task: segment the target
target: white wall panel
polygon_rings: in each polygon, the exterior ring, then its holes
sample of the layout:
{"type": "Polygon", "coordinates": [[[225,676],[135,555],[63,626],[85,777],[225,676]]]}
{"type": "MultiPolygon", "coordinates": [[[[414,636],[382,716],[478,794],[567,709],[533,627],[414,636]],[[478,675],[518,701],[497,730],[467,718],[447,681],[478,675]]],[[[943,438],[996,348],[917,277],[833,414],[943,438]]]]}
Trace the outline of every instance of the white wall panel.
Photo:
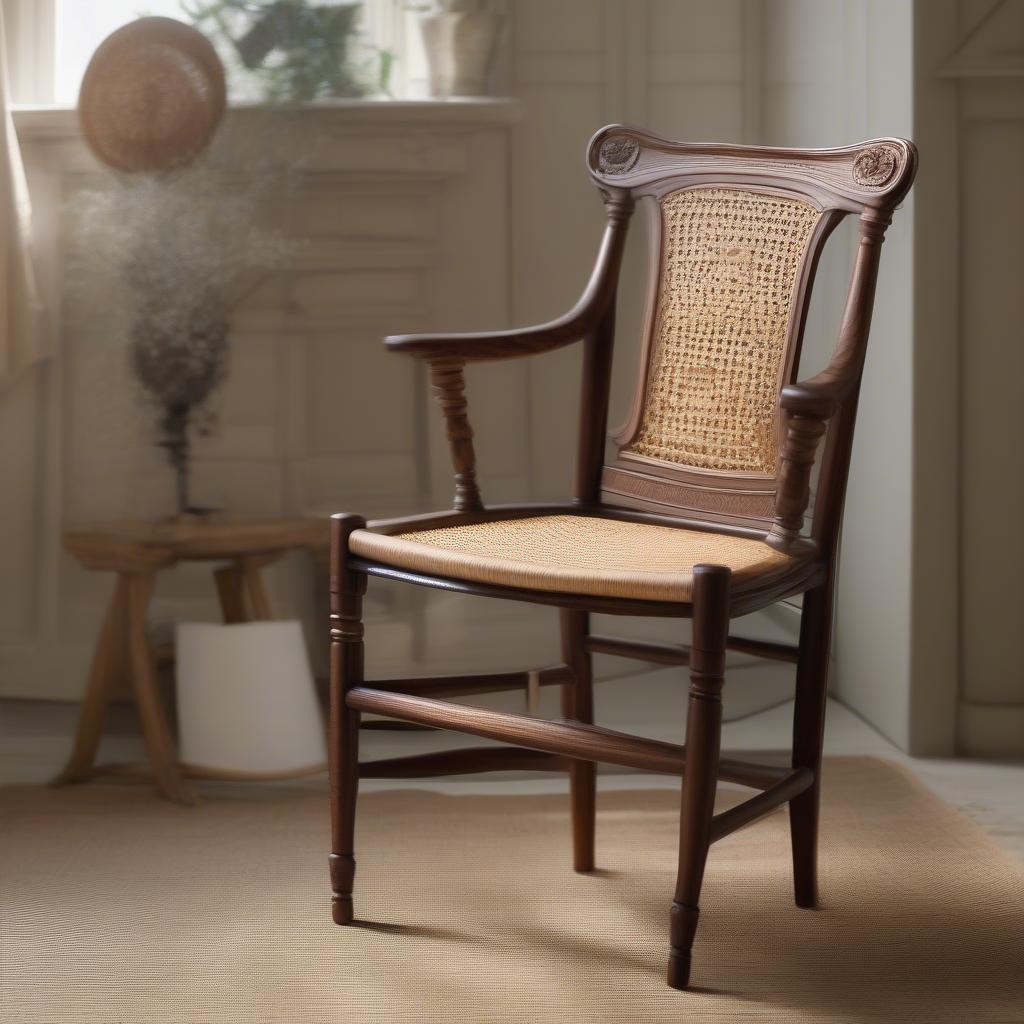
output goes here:
{"type": "MultiPolygon", "coordinates": [[[[194,442],[193,501],[245,517],[318,514],[345,508],[372,516],[447,504],[452,472],[423,377],[412,361],[386,353],[380,339],[387,333],[500,325],[508,321],[507,122],[517,114],[515,104],[415,105],[395,103],[310,109],[290,118],[253,111],[231,113],[226,130],[237,166],[274,174],[257,219],[281,227],[297,244],[291,264],[251,294],[233,316],[229,377],[216,402],[216,430],[194,442]]],[[[74,697],[80,692],[110,580],[81,570],[59,550],[61,529],[133,517],[158,519],[174,512],[172,474],[155,446],[152,420],[128,368],[126,326],[96,295],[62,287],[68,229],[58,200],[109,181],[81,145],[73,114],[22,119],[30,177],[43,218],[40,241],[53,274],[47,282],[60,355],[48,369],[4,397],[3,405],[5,490],[0,513],[13,550],[5,553],[0,603],[0,695],[74,697]]],[[[526,437],[502,430],[506,418],[525,403],[522,371],[489,399],[487,383],[478,397],[482,435],[493,434],[494,473],[508,491],[527,491],[526,437]]],[[[162,577],[153,610],[154,621],[217,614],[209,566],[162,577]]],[[[279,594],[296,591],[295,565],[270,581],[279,594]]]]}

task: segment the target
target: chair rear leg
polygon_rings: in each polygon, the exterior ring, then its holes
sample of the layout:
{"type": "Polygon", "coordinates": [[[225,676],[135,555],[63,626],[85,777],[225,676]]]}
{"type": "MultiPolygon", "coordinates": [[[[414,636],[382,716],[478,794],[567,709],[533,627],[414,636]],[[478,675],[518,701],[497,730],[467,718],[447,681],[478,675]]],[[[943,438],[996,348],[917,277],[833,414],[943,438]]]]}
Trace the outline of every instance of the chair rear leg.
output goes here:
{"type": "Polygon", "coordinates": [[[795,902],[799,907],[812,908],[817,904],[817,858],[820,794],[820,779],[832,627],[833,581],[831,575],[825,583],[805,595],[801,623],[794,716],[792,766],[809,768],[814,774],[814,784],[791,801],[789,811],[794,877],[795,902]]]}
{"type": "Polygon", "coordinates": [[[354,848],[354,829],[359,773],[358,751],[359,729],[359,713],[346,706],[346,693],[363,682],[363,648],[362,595],[365,591],[366,578],[348,570],[348,537],[352,531],[365,526],[365,520],[352,514],[332,517],[331,546],[331,630],[329,755],[332,849],[329,859],[332,894],[332,916],[335,924],[346,925],[353,921],[352,893],[355,869],[354,848]]]}
{"type": "Polygon", "coordinates": [[[691,952],[699,917],[699,901],[708,849],[718,775],[722,714],[721,693],[724,682],[726,639],[728,635],[730,570],[720,566],[696,566],[694,572],[693,609],[693,634],[690,663],[690,685],[686,737],[686,764],[683,778],[678,872],[670,925],[671,945],[667,983],[676,990],[688,987],[691,965],[691,952]]]}
{"type": "MultiPolygon", "coordinates": [[[[560,615],[562,651],[563,660],[572,672],[575,681],[562,687],[562,713],[564,717],[590,724],[593,720],[592,657],[583,645],[589,630],[589,614],[584,611],[562,608],[560,615]]],[[[590,872],[595,867],[596,769],[594,762],[574,760],[570,764],[570,790],[573,842],[573,865],[576,872],[590,872]]]]}

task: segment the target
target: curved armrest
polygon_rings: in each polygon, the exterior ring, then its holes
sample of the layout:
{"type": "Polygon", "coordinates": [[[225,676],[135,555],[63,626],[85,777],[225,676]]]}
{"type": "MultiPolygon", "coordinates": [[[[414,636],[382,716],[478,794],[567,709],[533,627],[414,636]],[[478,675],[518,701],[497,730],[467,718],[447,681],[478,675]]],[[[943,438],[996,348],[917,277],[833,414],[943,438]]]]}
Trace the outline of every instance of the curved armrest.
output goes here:
{"type": "MultiPolygon", "coordinates": [[[[463,368],[466,362],[512,358],[552,350],[580,340],[589,342],[607,331],[614,313],[614,301],[628,220],[634,204],[630,193],[609,189],[604,197],[608,218],[593,271],[580,299],[567,314],[543,325],[499,331],[456,334],[426,334],[391,336],[384,340],[389,350],[428,360],[433,388],[443,412],[456,480],[455,509],[472,511],[484,508],[476,478],[473,432],[468,416],[463,368]]],[[[584,374],[589,359],[584,357],[584,374]]]]}
{"type": "Polygon", "coordinates": [[[607,199],[609,217],[592,274],[580,299],[568,313],[542,325],[489,332],[399,335],[387,337],[384,342],[389,350],[431,360],[454,360],[462,362],[505,359],[549,351],[580,340],[595,330],[613,302],[624,244],[626,224],[632,207],[632,199],[619,197],[607,199]]]}
{"type": "Polygon", "coordinates": [[[453,334],[421,334],[390,336],[384,339],[388,350],[427,359],[451,359],[465,362],[513,358],[552,350],[580,340],[595,325],[603,310],[590,308],[582,309],[578,306],[566,315],[543,325],[502,331],[453,334]]]}
{"type": "Polygon", "coordinates": [[[823,420],[828,420],[833,416],[853,386],[853,378],[831,365],[816,376],[803,381],[783,386],[780,398],[780,404],[783,410],[797,416],[823,420]]]}

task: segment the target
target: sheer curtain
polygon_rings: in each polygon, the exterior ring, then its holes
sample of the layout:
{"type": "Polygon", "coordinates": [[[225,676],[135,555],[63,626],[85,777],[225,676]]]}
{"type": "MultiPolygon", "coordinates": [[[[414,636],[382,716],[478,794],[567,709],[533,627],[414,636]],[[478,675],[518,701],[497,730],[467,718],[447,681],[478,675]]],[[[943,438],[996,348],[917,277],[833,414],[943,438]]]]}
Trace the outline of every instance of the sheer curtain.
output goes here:
{"type": "Polygon", "coordinates": [[[10,110],[10,93],[7,63],[7,46],[3,8],[0,4],[0,100],[3,116],[3,131],[0,135],[0,243],[0,387],[4,386],[21,371],[45,357],[45,334],[42,324],[44,310],[36,283],[32,252],[31,205],[17,136],[10,110]]]}

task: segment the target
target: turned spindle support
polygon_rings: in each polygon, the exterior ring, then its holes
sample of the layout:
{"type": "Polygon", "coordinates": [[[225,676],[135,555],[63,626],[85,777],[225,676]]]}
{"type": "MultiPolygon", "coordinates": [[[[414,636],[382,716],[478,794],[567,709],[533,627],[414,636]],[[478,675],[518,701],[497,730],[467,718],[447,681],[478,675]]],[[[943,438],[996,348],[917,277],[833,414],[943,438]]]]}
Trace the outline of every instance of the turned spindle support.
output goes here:
{"type": "Polygon", "coordinates": [[[787,419],[785,440],[780,458],[779,487],[773,524],[767,539],[772,546],[785,550],[793,545],[799,537],[803,526],[804,515],[810,500],[810,481],[820,440],[826,429],[826,423],[822,419],[793,415],[787,419]]]}
{"type": "Polygon", "coordinates": [[[456,487],[453,508],[460,511],[478,511],[484,509],[476,477],[476,460],[473,442],[473,431],[468,419],[467,402],[465,395],[464,361],[439,359],[431,362],[430,367],[432,388],[443,412],[455,476],[456,487]]]}

